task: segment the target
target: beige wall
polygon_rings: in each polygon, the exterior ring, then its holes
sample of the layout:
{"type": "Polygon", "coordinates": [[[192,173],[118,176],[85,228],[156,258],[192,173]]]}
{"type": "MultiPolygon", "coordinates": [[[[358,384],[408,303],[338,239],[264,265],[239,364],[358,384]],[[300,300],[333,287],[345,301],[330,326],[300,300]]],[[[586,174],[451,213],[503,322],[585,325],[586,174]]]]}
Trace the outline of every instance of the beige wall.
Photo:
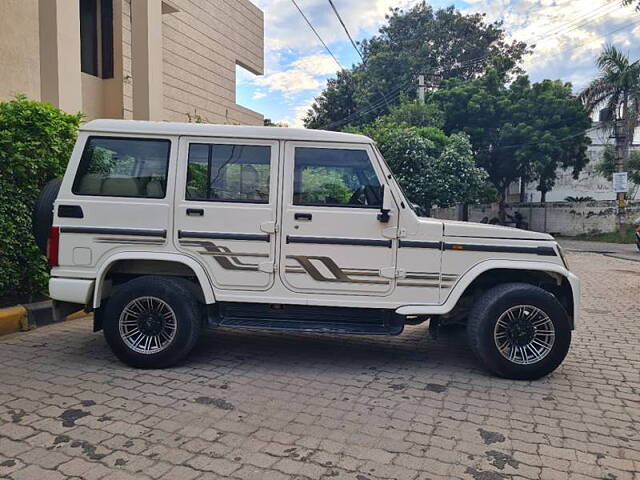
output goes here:
{"type": "MultiPolygon", "coordinates": [[[[189,115],[198,115],[213,123],[242,124],[262,124],[263,116],[236,104],[236,64],[256,74],[262,74],[264,69],[263,13],[248,0],[167,0],[158,30],[161,46],[150,44],[152,52],[161,62],[161,68],[147,75],[147,110],[151,109],[151,118],[172,121],[187,121],[189,115]]],[[[31,98],[48,100],[73,112],[80,106],[88,118],[146,118],[140,112],[140,102],[136,102],[138,113],[134,115],[134,74],[132,49],[137,34],[132,37],[132,17],[131,0],[114,0],[114,79],[102,79],[79,72],[79,29],[76,0],[0,0],[0,100],[8,99],[18,92],[24,92],[31,98]],[[43,9],[55,12],[40,22],[43,9]],[[63,46],[57,49],[56,42],[63,46]]],[[[137,91],[145,95],[144,67],[138,75],[137,91]]],[[[150,2],[161,0],[140,0],[150,2]]]]}
{"type": "Polygon", "coordinates": [[[172,4],[180,10],[175,13],[163,15],[164,99],[165,120],[186,121],[187,113],[200,115],[211,123],[245,124],[262,124],[263,116],[236,104],[236,63],[257,74],[262,74],[264,69],[263,54],[263,13],[248,0],[173,0],[172,4]]]}
{"type": "Polygon", "coordinates": [[[10,99],[18,93],[23,93],[33,99],[40,99],[40,67],[38,14],[38,0],[0,0],[0,100],[10,99]]]}

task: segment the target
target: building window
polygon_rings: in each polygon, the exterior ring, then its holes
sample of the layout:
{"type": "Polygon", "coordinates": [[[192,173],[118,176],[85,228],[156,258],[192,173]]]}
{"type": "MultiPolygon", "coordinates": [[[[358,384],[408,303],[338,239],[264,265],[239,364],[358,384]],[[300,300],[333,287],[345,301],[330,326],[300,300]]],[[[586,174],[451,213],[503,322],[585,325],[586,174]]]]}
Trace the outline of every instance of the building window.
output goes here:
{"type": "Polygon", "coordinates": [[[113,0],[79,0],[80,10],[81,70],[88,74],[102,78],[113,78],[113,0]]]}

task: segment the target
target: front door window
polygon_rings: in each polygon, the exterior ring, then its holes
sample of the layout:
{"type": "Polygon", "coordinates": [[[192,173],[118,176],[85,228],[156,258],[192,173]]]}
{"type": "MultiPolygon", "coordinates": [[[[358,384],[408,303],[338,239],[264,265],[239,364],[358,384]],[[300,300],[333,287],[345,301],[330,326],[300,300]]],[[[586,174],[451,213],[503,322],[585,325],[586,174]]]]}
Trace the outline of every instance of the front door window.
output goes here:
{"type": "Polygon", "coordinates": [[[358,207],[381,208],[380,183],[365,150],[336,149],[322,148],[297,148],[295,156],[293,205],[348,207],[358,207]]]}

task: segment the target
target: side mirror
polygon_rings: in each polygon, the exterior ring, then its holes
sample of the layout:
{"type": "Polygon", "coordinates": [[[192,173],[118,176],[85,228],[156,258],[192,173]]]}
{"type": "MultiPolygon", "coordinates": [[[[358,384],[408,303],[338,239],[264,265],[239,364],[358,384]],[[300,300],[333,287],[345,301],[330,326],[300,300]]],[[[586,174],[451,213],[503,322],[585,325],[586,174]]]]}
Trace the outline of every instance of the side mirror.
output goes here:
{"type": "Polygon", "coordinates": [[[381,195],[382,199],[380,212],[377,216],[377,219],[382,223],[388,223],[390,219],[390,213],[392,204],[391,200],[391,196],[387,193],[385,185],[381,185],[381,195]]]}

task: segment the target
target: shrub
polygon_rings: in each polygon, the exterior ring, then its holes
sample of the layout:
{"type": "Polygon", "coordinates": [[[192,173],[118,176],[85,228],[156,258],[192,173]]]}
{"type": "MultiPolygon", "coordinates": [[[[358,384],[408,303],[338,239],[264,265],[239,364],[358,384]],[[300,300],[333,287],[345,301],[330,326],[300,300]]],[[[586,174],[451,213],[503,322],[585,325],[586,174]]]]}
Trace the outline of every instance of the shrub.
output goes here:
{"type": "Polygon", "coordinates": [[[46,182],[63,174],[74,145],[82,114],[68,114],[46,103],[31,101],[19,94],[14,100],[0,103],[0,232],[0,302],[7,304],[7,298],[24,301],[32,299],[45,292],[48,275],[46,261],[35,244],[31,231],[31,217],[36,198],[46,182]]]}

